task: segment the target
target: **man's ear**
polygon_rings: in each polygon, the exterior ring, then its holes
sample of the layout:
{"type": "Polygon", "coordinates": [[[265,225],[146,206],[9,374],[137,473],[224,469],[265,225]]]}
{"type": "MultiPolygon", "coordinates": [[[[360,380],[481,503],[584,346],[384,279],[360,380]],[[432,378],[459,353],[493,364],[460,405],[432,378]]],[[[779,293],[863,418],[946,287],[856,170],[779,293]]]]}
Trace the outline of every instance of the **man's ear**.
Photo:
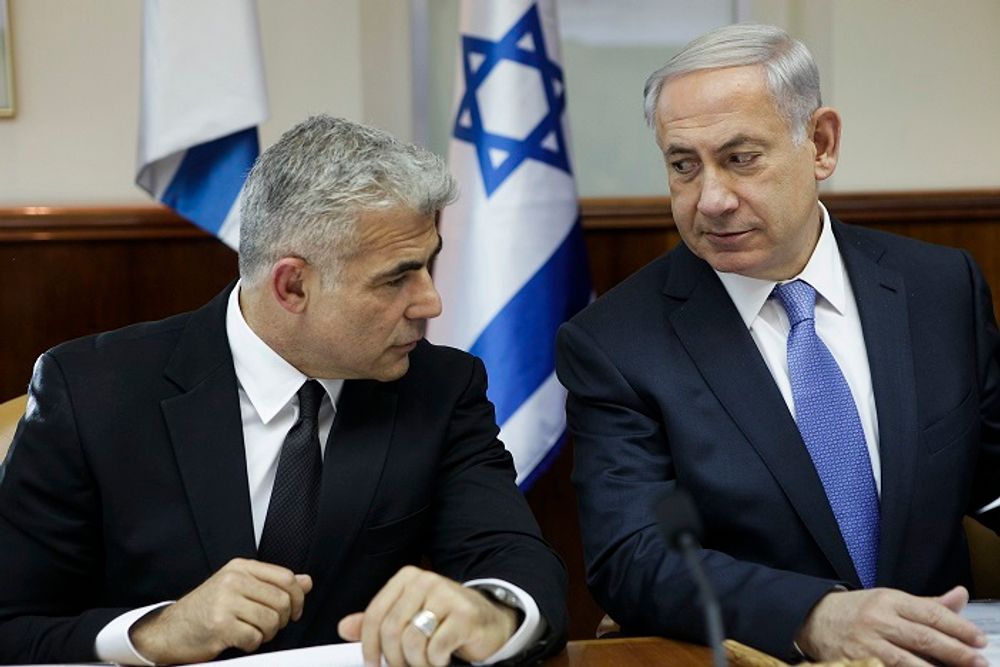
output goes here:
{"type": "Polygon", "coordinates": [[[312,268],[305,259],[294,257],[284,257],[277,261],[272,267],[270,275],[270,289],[272,297],[282,308],[291,313],[296,314],[303,312],[308,300],[308,290],[307,281],[312,268]]]}
{"type": "Polygon", "coordinates": [[[830,107],[821,107],[814,112],[811,119],[810,126],[812,133],[811,139],[815,147],[815,160],[814,165],[816,181],[824,180],[832,175],[838,162],[841,130],[841,119],[837,111],[830,107]]]}

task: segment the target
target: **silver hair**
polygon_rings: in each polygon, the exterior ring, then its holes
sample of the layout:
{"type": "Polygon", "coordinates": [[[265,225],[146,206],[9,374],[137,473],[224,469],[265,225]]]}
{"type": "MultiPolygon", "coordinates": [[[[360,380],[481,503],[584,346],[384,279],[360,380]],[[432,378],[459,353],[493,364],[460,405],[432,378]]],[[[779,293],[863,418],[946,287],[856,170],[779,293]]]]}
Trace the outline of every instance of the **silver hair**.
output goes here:
{"type": "Polygon", "coordinates": [[[265,277],[276,260],[293,255],[321,266],[323,283],[336,282],[342,259],[356,250],[355,224],[361,213],[401,206],[422,215],[430,215],[451,203],[457,196],[457,184],[440,157],[418,146],[401,142],[384,131],[326,115],[314,115],[284,133],[279,140],[260,155],[246,180],[241,206],[239,267],[241,279],[251,285],[265,277]]]}
{"type": "Polygon", "coordinates": [[[777,108],[788,124],[795,142],[800,143],[805,139],[806,131],[813,112],[822,105],[819,72],[811,53],[801,42],[790,37],[784,30],[770,25],[748,24],[734,24],[715,29],[693,40],[647,79],[644,90],[644,106],[647,123],[655,129],[656,111],[662,88],[668,80],[700,70],[753,65],[763,65],[766,75],[768,88],[777,108]]]}

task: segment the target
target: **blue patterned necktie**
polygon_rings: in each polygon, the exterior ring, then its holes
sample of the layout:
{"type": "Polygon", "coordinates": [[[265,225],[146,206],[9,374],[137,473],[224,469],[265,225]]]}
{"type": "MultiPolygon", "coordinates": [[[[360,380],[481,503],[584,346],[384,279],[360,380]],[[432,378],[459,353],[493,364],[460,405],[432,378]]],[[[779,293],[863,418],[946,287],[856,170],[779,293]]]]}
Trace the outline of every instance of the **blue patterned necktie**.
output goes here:
{"type": "Polygon", "coordinates": [[[869,455],[859,415],[848,384],[834,358],[815,330],[814,313],[816,294],[814,288],[804,281],[797,280],[776,287],[774,292],[787,312],[791,327],[787,343],[787,357],[797,425],[822,484],[859,578],[865,588],[874,587],[876,577],[879,537],[879,503],[869,455]]]}
{"type": "Polygon", "coordinates": [[[304,573],[315,527],[322,473],[322,462],[318,431],[318,414],[325,390],[316,380],[307,380],[298,391],[299,417],[288,433],[283,443],[258,551],[258,559],[286,567],[297,573],[304,573]]]}

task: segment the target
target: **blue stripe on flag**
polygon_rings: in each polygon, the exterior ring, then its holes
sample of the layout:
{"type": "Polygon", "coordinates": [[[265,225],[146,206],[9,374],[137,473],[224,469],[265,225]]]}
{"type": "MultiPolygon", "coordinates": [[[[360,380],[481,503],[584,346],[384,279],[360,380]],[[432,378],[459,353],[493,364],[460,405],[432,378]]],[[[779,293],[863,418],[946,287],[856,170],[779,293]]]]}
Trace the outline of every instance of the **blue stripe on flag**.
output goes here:
{"type": "Polygon", "coordinates": [[[252,127],[206,143],[195,145],[188,149],[174,177],[162,196],[161,201],[189,220],[206,230],[217,235],[230,209],[237,198],[245,179],[259,152],[257,128],[252,127]]]}
{"type": "Polygon", "coordinates": [[[489,372],[488,398],[495,404],[497,423],[501,425],[531,396],[553,371],[555,338],[558,327],[587,304],[590,296],[589,277],[587,273],[586,251],[581,228],[578,221],[557,249],[545,264],[521,289],[490,322],[469,351],[483,360],[489,372]]]}

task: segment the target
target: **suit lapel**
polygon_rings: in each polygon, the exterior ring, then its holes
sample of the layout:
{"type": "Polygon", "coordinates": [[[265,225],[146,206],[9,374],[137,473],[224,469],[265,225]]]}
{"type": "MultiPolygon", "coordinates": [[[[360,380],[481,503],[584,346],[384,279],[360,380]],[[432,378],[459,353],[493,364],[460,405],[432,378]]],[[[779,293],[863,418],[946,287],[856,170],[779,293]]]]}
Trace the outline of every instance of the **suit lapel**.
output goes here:
{"type": "Polygon", "coordinates": [[[371,505],[382,472],[394,429],[397,398],[393,385],[369,380],[345,381],[324,459],[319,518],[316,540],[310,556],[310,572],[322,576],[324,572],[335,570],[354,541],[371,505]]]}
{"type": "Polygon", "coordinates": [[[794,421],[764,361],[724,287],[708,265],[681,246],[675,256],[676,262],[664,291],[667,297],[687,301],[672,312],[670,319],[680,340],[717,398],[766,465],[806,527],[840,578],[859,585],[858,578],[821,484],[794,421]]]}
{"type": "Polygon", "coordinates": [[[892,583],[889,573],[895,571],[908,518],[908,510],[912,496],[915,458],[913,448],[918,439],[913,358],[905,286],[901,275],[878,264],[886,251],[853,232],[851,228],[835,221],[833,227],[855,296],[865,339],[878,419],[880,461],[881,465],[880,523],[881,529],[877,583],[882,584],[892,583]]]}
{"type": "Polygon", "coordinates": [[[225,331],[225,313],[230,287],[208,304],[191,315],[165,372],[166,376],[180,388],[182,393],[162,401],[161,406],[191,510],[210,569],[213,573],[235,556],[253,558],[256,554],[236,377],[225,331]]]}

